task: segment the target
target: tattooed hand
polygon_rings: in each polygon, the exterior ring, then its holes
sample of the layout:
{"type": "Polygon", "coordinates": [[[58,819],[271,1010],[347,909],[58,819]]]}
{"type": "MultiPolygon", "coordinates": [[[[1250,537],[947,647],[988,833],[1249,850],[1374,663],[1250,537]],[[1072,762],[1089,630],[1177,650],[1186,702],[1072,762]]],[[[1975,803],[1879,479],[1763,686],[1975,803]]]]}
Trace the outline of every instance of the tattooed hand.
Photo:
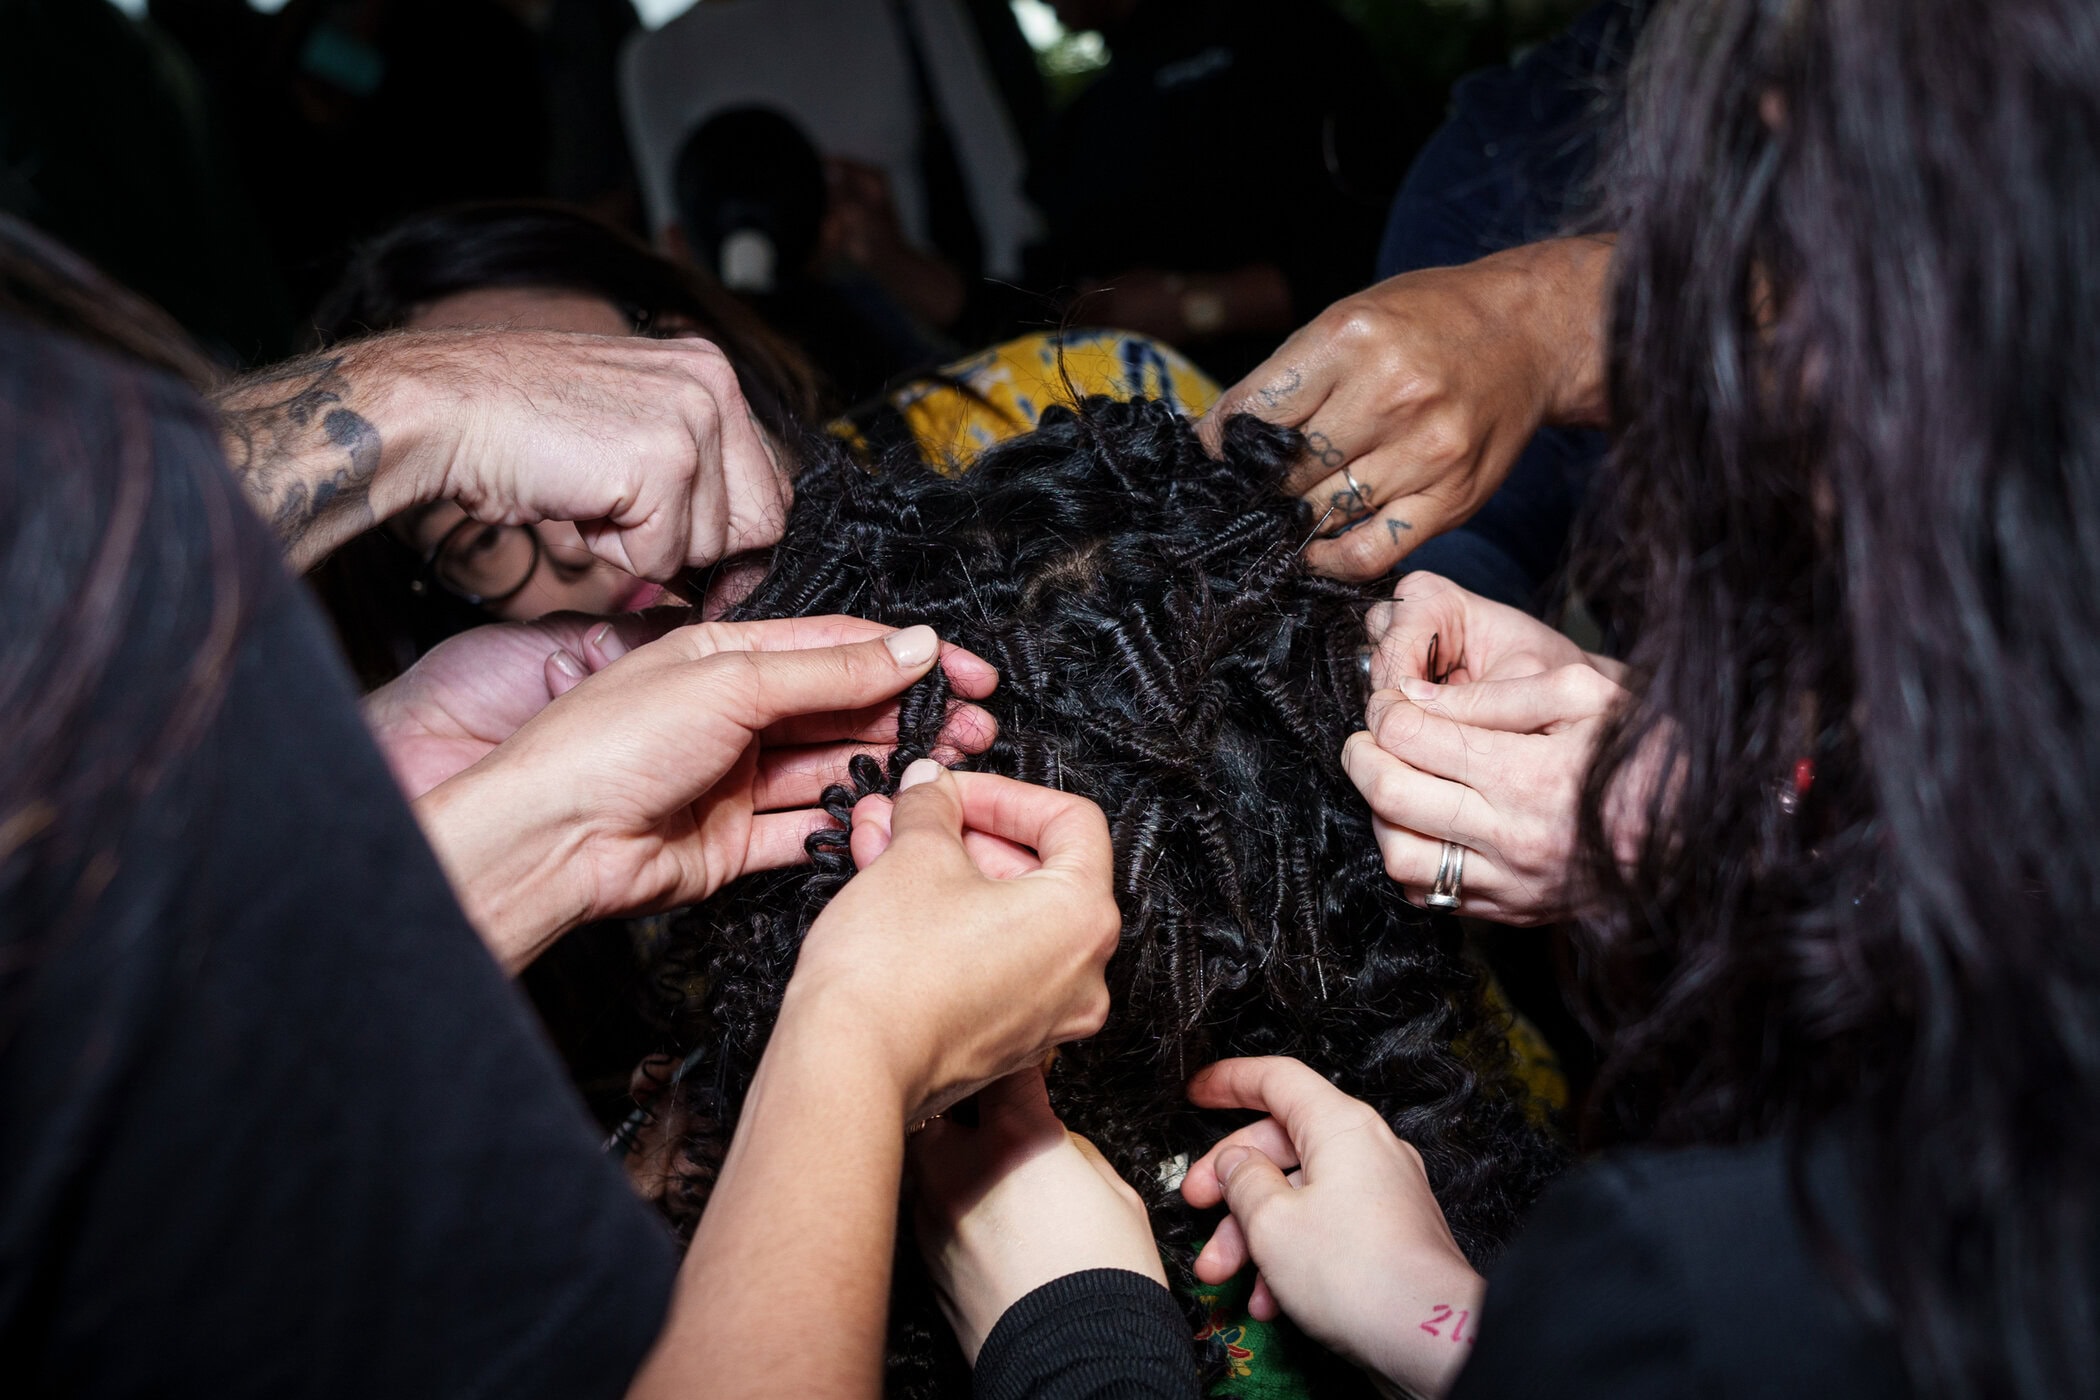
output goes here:
{"type": "Polygon", "coordinates": [[[1214,450],[1226,416],[1245,411],[1304,431],[1308,454],[1287,484],[1329,520],[1329,535],[1305,551],[1311,566],[1333,576],[1363,579],[1388,571],[1422,542],[1463,522],[1501,485],[1520,451],[1542,424],[1595,424],[1604,419],[1602,317],[1610,240],[1570,238],[1511,250],[1465,266],[1404,274],[1337,303],[1299,331],[1224,396],[1201,429],[1214,450]]]}
{"type": "Polygon", "coordinates": [[[629,573],[654,580],[777,540],[792,492],[778,450],[753,420],[727,358],[709,342],[513,331],[397,333],[339,347],[236,381],[217,396],[229,462],[302,571],[372,524],[419,505],[450,499],[483,522],[575,521],[592,553],[629,573]]]}

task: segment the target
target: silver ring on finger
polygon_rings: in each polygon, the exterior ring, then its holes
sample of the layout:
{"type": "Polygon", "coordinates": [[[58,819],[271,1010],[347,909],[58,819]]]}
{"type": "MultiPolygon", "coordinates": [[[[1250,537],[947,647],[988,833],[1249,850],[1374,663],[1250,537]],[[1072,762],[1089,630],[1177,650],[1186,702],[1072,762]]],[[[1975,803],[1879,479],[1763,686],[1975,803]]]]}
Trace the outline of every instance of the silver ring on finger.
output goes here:
{"type": "Polygon", "coordinates": [[[1426,900],[1427,908],[1454,913],[1460,905],[1463,870],[1466,850],[1463,846],[1448,840],[1443,843],[1439,866],[1426,900]]]}
{"type": "Polygon", "coordinates": [[[1345,465],[1342,472],[1354,502],[1348,512],[1349,518],[1354,519],[1375,511],[1368,489],[1354,477],[1353,472],[1345,465]]]}

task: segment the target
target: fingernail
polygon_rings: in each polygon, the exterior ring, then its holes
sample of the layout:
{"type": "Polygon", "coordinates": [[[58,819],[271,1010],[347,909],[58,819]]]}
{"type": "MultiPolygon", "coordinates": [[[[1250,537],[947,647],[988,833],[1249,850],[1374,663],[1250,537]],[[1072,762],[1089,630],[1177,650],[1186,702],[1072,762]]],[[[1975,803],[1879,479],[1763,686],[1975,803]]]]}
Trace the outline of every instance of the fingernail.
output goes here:
{"type": "Polygon", "coordinates": [[[1440,693],[1440,687],[1424,678],[1402,677],[1396,683],[1396,688],[1410,700],[1419,702],[1436,699],[1440,693]]]}
{"type": "Polygon", "coordinates": [[[587,673],[580,661],[566,649],[557,649],[549,658],[555,668],[566,677],[576,680],[584,679],[587,673]]]}
{"type": "Polygon", "coordinates": [[[931,758],[922,758],[909,765],[901,776],[898,786],[899,792],[934,780],[942,771],[941,765],[931,758]]]}
{"type": "Polygon", "coordinates": [[[587,642],[596,648],[610,661],[616,660],[627,654],[629,649],[611,622],[605,622],[588,634],[587,642]]]}
{"type": "Polygon", "coordinates": [[[1251,1149],[1243,1147],[1233,1147],[1220,1154],[1214,1163],[1214,1171],[1221,1185],[1229,1185],[1230,1179],[1240,1166],[1244,1164],[1251,1154],[1251,1149]]]}
{"type": "Polygon", "coordinates": [[[923,624],[909,627],[885,637],[885,643],[899,665],[908,668],[920,666],[931,660],[938,650],[939,640],[937,633],[932,627],[923,624]]]}

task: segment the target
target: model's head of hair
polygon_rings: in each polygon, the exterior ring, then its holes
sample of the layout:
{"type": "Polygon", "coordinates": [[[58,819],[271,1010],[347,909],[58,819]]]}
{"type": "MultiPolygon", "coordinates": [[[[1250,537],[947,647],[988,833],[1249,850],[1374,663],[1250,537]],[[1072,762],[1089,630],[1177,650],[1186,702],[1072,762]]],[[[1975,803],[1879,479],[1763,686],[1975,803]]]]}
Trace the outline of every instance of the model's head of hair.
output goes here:
{"type": "Polygon", "coordinates": [[[329,343],[406,326],[424,309],[448,298],[496,288],[578,293],[601,299],[619,312],[634,334],[656,336],[699,335],[716,343],[732,361],[754,413],[782,440],[795,440],[822,411],[820,388],[806,358],[703,270],[664,257],[633,237],[579,208],[544,200],[455,205],[412,216],[356,250],[342,276],[316,313],[317,330],[329,343]]]}
{"type": "MultiPolygon", "coordinates": [[[[1221,1132],[1219,1117],[1190,1109],[1183,1088],[1190,1073],[1220,1056],[1296,1055],[1374,1105],[1421,1152],[1459,1241],[1477,1258],[1493,1252],[1555,1161],[1514,1079],[1501,1024],[1485,1007],[1456,922],[1414,909],[1383,870],[1367,808],[1338,765],[1343,740],[1362,724],[1361,615],[1374,594],[1311,575],[1298,558],[1312,521],[1279,487],[1296,436],[1245,417],[1227,424],[1221,459],[1205,455],[1187,421],[1161,403],[1100,400],[1045,413],[1037,430],[993,448],[959,478],[902,458],[870,472],[839,455],[807,468],[771,572],[737,613],[747,618],[847,612],[896,625],[925,623],[999,667],[997,742],[969,766],[1059,787],[1097,801],[1111,821],[1124,933],[1107,975],[1115,1007],[1101,1033],[1064,1051],[1049,1074],[1053,1104],[1149,1200],[1161,1238],[1185,1268],[1203,1231],[1167,1184],[1181,1154],[1200,1155],[1221,1132]]],[[[674,920],[655,980],[675,1043],[709,1045],[710,1063],[687,1081],[690,1111],[708,1124],[689,1156],[705,1164],[731,1128],[809,923],[852,872],[843,831],[812,837],[815,868],[753,876],[674,920]]],[[[907,694],[888,771],[862,760],[855,787],[889,792],[903,766],[932,748],[949,701],[938,673],[907,694]]],[[[921,1296],[898,1310],[921,1330],[943,1330],[921,1296]]],[[[708,1184],[699,1169],[673,1210],[691,1217],[708,1184]]],[[[838,789],[826,803],[845,822],[857,793],[838,789]]],[[[928,1365],[933,1345],[923,1340],[898,1362],[928,1365]]]]}
{"type": "Polygon", "coordinates": [[[1676,1140],[1730,1140],[1827,1124],[1864,1142],[1862,1200],[1873,1226],[1857,1292],[1900,1330],[1903,1354],[1927,1393],[2064,1395],[2100,1372],[2095,1188],[2100,1166],[2100,621],[2100,65],[2100,11],[2085,0],[1704,0],[1665,7],[1651,26],[1632,86],[1623,151],[1611,374],[1622,438],[1608,479],[1592,584],[1633,638],[1638,700],[1609,733],[1589,782],[1583,844],[1601,902],[1598,1010],[1614,1031],[1603,1078],[1616,1123],[1676,1140]],[[1645,795],[1649,832],[1629,863],[1614,858],[1599,815],[1610,792],[1645,795]],[[1781,802],[1807,759],[1814,783],[1797,804],[1781,802]]]}

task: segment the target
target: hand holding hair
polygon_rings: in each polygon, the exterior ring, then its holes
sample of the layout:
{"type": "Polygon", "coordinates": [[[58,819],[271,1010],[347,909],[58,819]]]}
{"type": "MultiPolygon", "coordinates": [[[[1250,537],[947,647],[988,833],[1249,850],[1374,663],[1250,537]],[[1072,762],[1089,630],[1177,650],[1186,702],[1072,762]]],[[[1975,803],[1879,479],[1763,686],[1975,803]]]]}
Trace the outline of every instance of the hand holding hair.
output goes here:
{"type": "MultiPolygon", "coordinates": [[[[474,763],[418,799],[418,814],[475,923],[507,966],[523,966],[564,930],[587,920],[696,902],[743,873],[805,861],[804,838],[831,823],[817,804],[824,789],[843,780],[856,754],[885,755],[897,734],[897,696],[940,663],[957,695],[982,698],[996,685],[996,671],[968,652],[942,647],[930,628],[892,629],[856,619],[833,617],[689,626],[633,650],[544,706],[474,763]]],[[[983,749],[997,733],[991,717],[973,705],[955,703],[942,737],[956,755],[983,749]]]]}
{"type": "Polygon", "coordinates": [[[1477,1316],[1485,1285],[1457,1247],[1433,1194],[1418,1152],[1391,1131],[1373,1108],[1343,1093],[1303,1062],[1283,1057],[1228,1059],[1202,1069],[1189,1084],[1190,1100],[1203,1107],[1249,1109],[1270,1115],[1225,1137],[1190,1166],[1181,1187],[1184,1198],[1199,1210],[1224,1205],[1229,1211],[1194,1265],[1200,1280],[1223,1283],[1252,1260],[1261,1271],[1249,1311],[1263,1321],[1284,1312],[1310,1335],[1410,1394],[1443,1394],[1470,1350],[1463,1323],[1477,1316]]]}
{"type": "Polygon", "coordinates": [[[995,775],[948,771],[929,758],[907,768],[888,816],[889,840],[818,916],[802,946],[782,1014],[783,1023],[795,1005],[822,1004],[831,1023],[864,1030],[867,1055],[890,1068],[914,1119],[936,1113],[994,1080],[1037,1063],[1050,1048],[1100,1029],[1110,1003],[1103,975],[1122,923],[1112,890],[1114,854],[1104,813],[1087,799],[995,775]],[[977,864],[965,830],[975,830],[1032,853],[1034,868],[1011,863],[992,875],[977,864]]]}
{"type": "Polygon", "coordinates": [[[1356,520],[1354,529],[1308,546],[1305,557],[1314,569],[1340,578],[1369,579],[1390,569],[1421,543],[1465,521],[1495,492],[1536,430],[1544,424],[1596,424],[1604,419],[1603,318],[1612,239],[1580,238],[1544,242],[1499,253],[1465,266],[1405,273],[1334,304],[1289,338],[1271,357],[1227,392],[1203,423],[1204,439],[1215,453],[1226,417],[1243,411],[1304,432],[1308,454],[1289,482],[1334,529],[1356,520]]]}
{"type": "Polygon", "coordinates": [[[494,330],[392,333],[337,347],[238,379],[215,395],[229,462],[298,570],[310,569],[356,533],[416,506],[449,499],[483,522],[575,521],[590,552],[633,575],[655,580],[777,541],[793,491],[775,448],[757,424],[726,356],[707,340],[494,330]]]}
{"type": "Polygon", "coordinates": [[[1350,736],[1342,750],[1343,767],[1372,809],[1374,832],[1389,875],[1419,901],[1437,877],[1446,841],[1465,849],[1460,911],[1472,916],[1520,926],[1555,922],[1575,912],[1571,879],[1580,791],[1601,729],[1625,692],[1589,665],[1579,663],[1525,678],[1441,687],[1419,680],[1401,680],[1397,689],[1373,692],[1366,709],[1366,729],[1350,736]]]}
{"type": "Polygon", "coordinates": [[[1401,579],[1392,602],[1375,605],[1365,619],[1374,650],[1364,729],[1344,742],[1342,765],[1373,810],[1373,830],[1389,874],[1422,903],[1446,863],[1446,842],[1462,849],[1459,909],[1468,915],[1521,926],[1568,918],[1575,902],[1569,884],[1581,787],[1602,723],[1624,696],[1618,663],[1586,654],[1568,638],[1527,614],[1477,596],[1434,574],[1418,572],[1401,579]]]}

